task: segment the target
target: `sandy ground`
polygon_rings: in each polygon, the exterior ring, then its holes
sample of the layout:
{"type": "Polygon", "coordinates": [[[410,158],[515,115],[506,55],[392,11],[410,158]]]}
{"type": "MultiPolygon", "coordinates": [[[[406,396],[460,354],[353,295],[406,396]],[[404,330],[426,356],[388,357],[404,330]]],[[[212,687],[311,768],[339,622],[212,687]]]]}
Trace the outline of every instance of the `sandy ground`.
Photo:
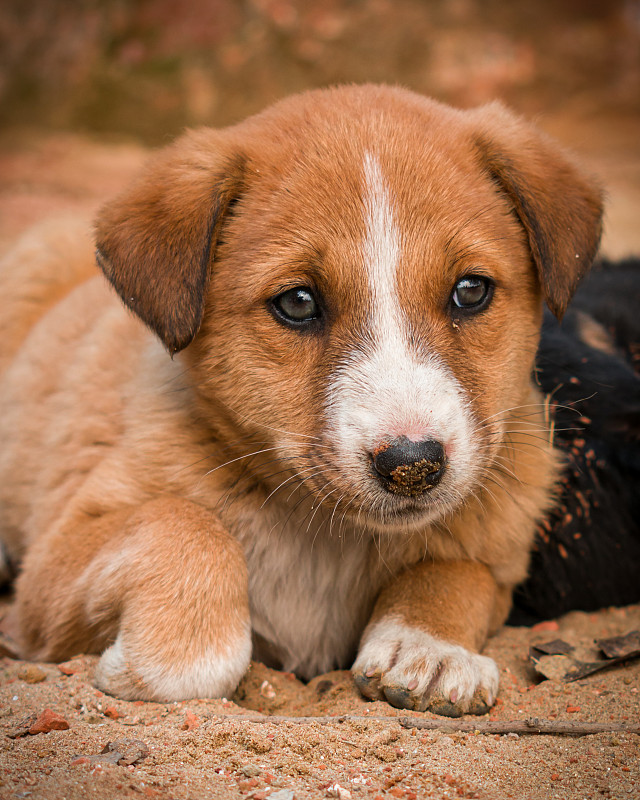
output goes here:
{"type": "MultiPolygon", "coordinates": [[[[467,718],[474,725],[519,723],[528,719],[599,723],[604,732],[581,736],[456,731],[455,723],[427,714],[409,714],[360,698],[347,671],[320,676],[305,686],[291,676],[254,664],[233,698],[168,704],[130,703],[108,697],[94,689],[90,681],[96,657],[79,657],[66,665],[30,665],[8,658],[0,659],[0,800],[19,797],[47,800],[156,797],[197,800],[247,797],[276,800],[328,797],[348,798],[417,797],[540,800],[548,798],[640,798],[640,735],[616,730],[616,726],[640,726],[640,661],[630,661],[571,684],[539,678],[527,658],[531,642],[561,638],[596,655],[592,640],[640,629],[640,606],[588,614],[575,613],[532,630],[507,628],[491,641],[486,651],[501,668],[501,692],[489,718],[467,718]],[[46,708],[62,716],[69,727],[63,730],[21,735],[46,708]],[[408,727],[413,719],[439,721],[442,729],[433,731],[408,727]],[[268,717],[318,717],[318,721],[270,721],[268,717]],[[96,758],[111,741],[113,749],[96,758]]],[[[125,185],[144,159],[145,151],[135,144],[107,144],[68,134],[45,135],[13,130],[0,138],[0,252],[33,223],[57,213],[91,217],[99,205],[125,185]]],[[[640,206],[640,139],[635,119],[578,119],[558,115],[538,122],[578,152],[607,188],[610,202],[602,252],[614,257],[640,251],[637,211],[640,206]]]]}
{"type": "Polygon", "coordinates": [[[328,797],[464,798],[536,800],[551,798],[640,798],[640,735],[616,730],[619,725],[639,728],[640,661],[635,660],[570,684],[539,679],[528,662],[529,643],[561,638],[588,651],[593,639],[640,629],[640,606],[591,614],[573,613],[556,623],[543,623],[542,629],[506,628],[490,642],[486,651],[501,667],[501,689],[498,701],[488,718],[466,718],[475,726],[536,719],[554,722],[598,722],[604,732],[582,737],[459,732],[455,722],[427,713],[399,712],[382,703],[362,700],[346,672],[332,672],[303,685],[292,676],[254,663],[233,698],[163,704],[127,702],[107,696],[91,687],[91,675],[97,657],[81,656],[61,666],[45,664],[32,665],[4,658],[0,670],[0,798],[27,797],[39,800],[152,797],[197,800],[247,797],[276,800],[328,797]],[[25,728],[25,718],[50,709],[66,719],[69,729],[9,738],[25,728]],[[442,729],[430,732],[406,727],[414,720],[437,720],[442,729]],[[126,761],[119,765],[100,755],[110,741],[126,761]],[[318,716],[318,721],[295,722],[299,716],[318,716]],[[290,718],[286,721],[269,722],[269,715],[290,718]]]}

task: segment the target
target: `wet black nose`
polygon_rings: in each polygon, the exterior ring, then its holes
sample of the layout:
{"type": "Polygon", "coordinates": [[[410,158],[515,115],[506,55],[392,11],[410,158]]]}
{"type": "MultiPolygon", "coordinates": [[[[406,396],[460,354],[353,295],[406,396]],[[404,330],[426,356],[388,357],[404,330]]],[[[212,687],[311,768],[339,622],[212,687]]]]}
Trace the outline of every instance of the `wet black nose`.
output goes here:
{"type": "Polygon", "coordinates": [[[446,465],[446,457],[443,445],[435,440],[412,441],[406,437],[402,436],[383,443],[372,452],[372,459],[374,468],[383,485],[388,491],[405,496],[419,496],[438,484],[444,473],[446,465]]]}

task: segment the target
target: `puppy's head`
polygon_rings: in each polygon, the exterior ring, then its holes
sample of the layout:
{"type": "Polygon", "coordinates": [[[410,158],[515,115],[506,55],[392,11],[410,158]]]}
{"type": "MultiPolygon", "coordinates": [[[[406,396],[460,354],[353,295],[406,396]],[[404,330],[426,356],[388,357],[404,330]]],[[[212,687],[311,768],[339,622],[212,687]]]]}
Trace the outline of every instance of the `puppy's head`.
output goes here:
{"type": "Polygon", "coordinates": [[[559,317],[598,248],[601,213],[600,192],[551,141],[497,104],[464,113],[397,89],[370,86],[332,89],[293,97],[231,129],[190,133],[159,155],[131,191],[104,210],[97,222],[98,262],[126,304],[154,330],[172,354],[184,349],[197,387],[211,411],[211,424],[236,442],[238,427],[251,445],[252,472],[273,491],[288,480],[297,481],[327,507],[377,526],[400,527],[439,517],[473,492],[502,444],[509,411],[528,401],[543,298],[559,317]]]}

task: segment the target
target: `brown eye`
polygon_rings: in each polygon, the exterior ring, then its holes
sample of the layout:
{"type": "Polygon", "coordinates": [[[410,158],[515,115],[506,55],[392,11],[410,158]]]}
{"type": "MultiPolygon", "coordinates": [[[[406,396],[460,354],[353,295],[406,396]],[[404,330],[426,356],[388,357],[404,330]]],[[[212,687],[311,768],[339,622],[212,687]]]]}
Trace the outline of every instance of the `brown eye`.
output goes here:
{"type": "Polygon", "coordinates": [[[483,309],[490,301],[493,291],[493,284],[489,279],[481,276],[466,276],[458,281],[455,286],[451,297],[452,305],[461,310],[474,312],[483,309]]]}
{"type": "Polygon", "coordinates": [[[271,309],[278,320],[292,327],[299,327],[308,325],[320,319],[321,311],[318,303],[313,293],[305,287],[296,287],[280,294],[271,300],[271,309]]]}

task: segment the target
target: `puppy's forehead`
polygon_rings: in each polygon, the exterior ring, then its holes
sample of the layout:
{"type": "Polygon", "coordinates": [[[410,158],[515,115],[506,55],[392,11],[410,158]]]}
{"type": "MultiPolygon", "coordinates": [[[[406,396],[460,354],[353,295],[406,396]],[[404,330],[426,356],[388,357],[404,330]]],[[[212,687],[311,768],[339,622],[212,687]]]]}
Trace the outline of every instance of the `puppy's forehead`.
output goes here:
{"type": "MultiPolygon", "coordinates": [[[[367,210],[372,191],[380,200],[383,185],[386,203],[392,210],[396,224],[414,239],[422,234],[446,236],[450,227],[459,225],[461,215],[467,212],[470,218],[480,199],[487,201],[496,192],[482,169],[467,126],[448,109],[444,118],[439,107],[398,108],[382,106],[344,110],[339,118],[319,108],[299,119],[294,135],[280,136],[266,148],[257,148],[260,175],[271,175],[264,183],[277,193],[276,205],[281,224],[296,226],[301,233],[307,228],[330,247],[332,242],[361,239],[368,223],[367,210]]],[[[268,215],[272,196],[264,202],[264,210],[268,215]]]]}
{"type": "Polygon", "coordinates": [[[392,277],[401,300],[413,305],[414,287],[427,279],[450,283],[452,275],[442,275],[447,246],[458,250],[467,243],[459,240],[468,232],[477,240],[488,237],[478,208],[500,204],[497,191],[482,168],[465,120],[438,106],[435,113],[430,104],[408,110],[384,105],[343,109],[339,116],[334,108],[308,108],[304,114],[282,114],[253,137],[250,161],[250,196],[247,218],[251,229],[243,232],[243,248],[254,242],[253,262],[266,265],[275,294],[278,281],[287,282],[289,265],[298,266],[308,261],[308,270],[300,270],[301,284],[309,273],[321,290],[339,295],[328,299],[338,314],[345,310],[363,316],[373,301],[389,294],[372,292],[372,285],[389,286],[392,277]]]}

